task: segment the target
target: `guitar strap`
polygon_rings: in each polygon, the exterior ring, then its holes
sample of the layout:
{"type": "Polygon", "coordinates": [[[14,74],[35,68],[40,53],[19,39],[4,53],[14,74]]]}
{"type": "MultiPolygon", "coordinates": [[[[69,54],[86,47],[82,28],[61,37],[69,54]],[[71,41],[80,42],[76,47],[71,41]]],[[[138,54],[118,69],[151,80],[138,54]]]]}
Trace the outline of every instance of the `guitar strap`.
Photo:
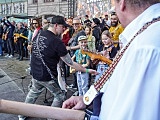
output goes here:
{"type": "Polygon", "coordinates": [[[39,44],[38,40],[40,36],[40,32],[37,37],[36,42],[37,47],[40,57],[39,57],[41,60],[43,64],[46,68],[52,79],[56,79],[55,78],[51,72],[51,71],[44,61],[43,58],[43,57],[40,50],[39,45],[39,44]]]}
{"type": "Polygon", "coordinates": [[[124,53],[127,49],[131,43],[135,38],[136,37],[140,34],[152,24],[158,21],[160,21],[160,17],[159,17],[155,19],[154,19],[150,22],[146,23],[134,36],[130,41],[120,53],[118,53],[113,61],[113,62],[110,66],[108,70],[106,70],[96,83],[94,85],[97,91],[99,92],[100,90],[107,81],[109,79],[118,63],[122,57],[124,53]]]}
{"type": "MultiPolygon", "coordinates": [[[[66,85],[64,77],[64,73],[61,66],[60,61],[57,66],[58,78],[58,83],[61,89],[62,90],[68,91],[66,89],[66,85]]],[[[36,42],[37,47],[40,57],[41,60],[43,64],[46,68],[51,77],[51,79],[56,80],[56,79],[53,74],[52,74],[50,69],[46,64],[43,58],[43,56],[40,51],[38,40],[40,36],[40,32],[37,37],[36,42]]]]}

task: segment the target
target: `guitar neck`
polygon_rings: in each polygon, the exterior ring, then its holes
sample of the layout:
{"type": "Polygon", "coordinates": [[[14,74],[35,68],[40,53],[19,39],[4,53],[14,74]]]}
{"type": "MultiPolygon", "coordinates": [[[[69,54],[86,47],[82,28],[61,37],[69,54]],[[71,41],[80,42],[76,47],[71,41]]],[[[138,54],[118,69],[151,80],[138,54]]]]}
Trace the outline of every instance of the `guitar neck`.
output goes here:
{"type": "Polygon", "coordinates": [[[65,109],[54,107],[40,105],[32,104],[25,103],[12,101],[6,100],[0,100],[0,113],[3,113],[14,114],[27,116],[41,118],[51,118],[63,120],[83,120],[85,115],[85,112],[77,110],[67,109],[65,109]]]}
{"type": "Polygon", "coordinates": [[[90,57],[92,58],[90,59],[94,59],[92,60],[96,59],[100,60],[104,62],[109,65],[113,62],[112,61],[104,56],[103,56],[100,54],[96,53],[86,50],[81,50],[82,54],[86,54],[90,57]]]}

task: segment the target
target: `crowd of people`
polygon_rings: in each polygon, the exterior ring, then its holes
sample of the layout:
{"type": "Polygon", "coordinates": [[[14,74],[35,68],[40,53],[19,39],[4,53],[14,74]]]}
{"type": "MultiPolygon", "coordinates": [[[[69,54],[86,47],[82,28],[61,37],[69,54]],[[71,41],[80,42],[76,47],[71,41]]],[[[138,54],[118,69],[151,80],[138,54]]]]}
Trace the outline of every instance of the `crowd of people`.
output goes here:
{"type": "MultiPolygon", "coordinates": [[[[19,55],[18,60],[23,60],[23,57],[28,57],[28,53],[30,53],[30,72],[32,76],[31,86],[24,102],[34,104],[39,95],[43,92],[44,88],[50,91],[53,96],[54,96],[52,106],[73,109],[85,109],[86,107],[83,101],[83,97],[88,90],[92,82],[98,84],[100,80],[103,82],[103,73],[107,73],[109,80],[104,85],[100,91],[100,97],[98,101],[93,101],[93,114],[96,107],[99,112],[92,115],[91,120],[159,120],[160,118],[159,114],[160,110],[159,104],[160,86],[159,82],[160,80],[158,71],[160,67],[159,60],[160,56],[158,31],[160,30],[159,24],[160,14],[159,10],[160,6],[159,0],[142,0],[141,2],[138,0],[128,0],[127,2],[124,0],[115,0],[115,11],[104,15],[104,18],[94,18],[90,19],[88,15],[85,15],[84,21],[78,17],[65,19],[63,16],[55,16],[49,20],[44,19],[41,24],[39,19],[34,18],[31,23],[31,27],[27,28],[25,24],[19,23],[15,27],[15,23],[10,23],[6,18],[2,19],[3,26],[0,28],[1,32],[1,41],[3,35],[7,33],[6,41],[7,47],[7,53],[6,57],[13,58],[15,50],[17,50],[19,55]],[[61,83],[59,83],[59,72],[62,72],[60,78],[65,78],[62,80],[67,81],[67,76],[73,75],[74,83],[68,86],[68,87],[77,89],[77,96],[72,97],[66,101],[66,90],[61,88],[61,83]],[[102,56],[112,62],[111,66],[102,59],[94,57],[92,57],[97,55],[98,56],[102,56]],[[15,33],[19,34],[17,41],[14,42],[15,33]],[[57,67],[61,67],[62,71],[57,71],[57,67]],[[91,74],[95,75],[94,78],[91,74]]],[[[19,120],[25,120],[27,116],[19,115],[19,120]]],[[[0,55],[3,56],[2,46],[2,42],[0,42],[0,55]]]]}
{"type": "Polygon", "coordinates": [[[29,57],[29,52],[27,47],[31,42],[33,38],[36,34],[36,32],[35,34],[37,28],[46,30],[45,29],[48,24],[48,20],[47,23],[45,18],[42,22],[42,24],[39,18],[33,18],[31,21],[30,25],[28,27],[28,23],[24,22],[25,23],[21,22],[16,23],[15,21],[10,22],[7,17],[5,17],[1,19],[0,24],[0,56],[5,56],[7,58],[14,58],[16,52],[18,55],[17,60],[22,61],[24,57],[27,58],[29,57]],[[35,25],[34,21],[37,21],[35,25]]]}
{"type": "MultiPolygon", "coordinates": [[[[105,77],[109,81],[102,80],[97,82],[95,87],[91,89],[90,94],[91,92],[93,97],[95,92],[96,91],[100,92],[103,88],[103,93],[96,96],[100,96],[100,100],[95,97],[95,99],[99,102],[93,101],[93,106],[95,106],[95,109],[93,109],[93,116],[91,116],[91,120],[159,120],[160,118],[160,81],[159,75],[160,63],[159,64],[160,56],[160,45],[159,43],[160,39],[159,35],[160,25],[160,0],[114,0],[116,13],[122,25],[125,29],[119,36],[120,44],[115,46],[115,47],[119,47],[120,51],[116,58],[114,59],[112,64],[105,73],[105,77]]],[[[86,108],[85,99],[89,100],[89,94],[88,97],[78,96],[73,96],[69,99],[64,102],[62,108],[65,108],[78,110],[86,108]]],[[[118,33],[113,31],[110,27],[110,31],[114,33],[118,33]]],[[[113,40],[117,41],[115,36],[113,40]]]]}
{"type": "MultiPolygon", "coordinates": [[[[113,60],[116,54],[120,50],[119,43],[118,38],[114,42],[114,36],[118,36],[123,30],[121,26],[118,18],[115,12],[105,15],[104,19],[95,18],[89,19],[87,14],[83,22],[80,17],[70,18],[66,19],[60,16],[56,16],[49,20],[44,19],[41,26],[40,20],[36,18],[33,18],[31,24],[33,28],[30,27],[28,30],[28,36],[26,36],[28,39],[26,48],[22,42],[23,48],[19,49],[19,60],[23,60],[24,55],[23,50],[27,49],[30,55],[30,65],[29,69],[32,76],[31,84],[30,85],[30,89],[26,97],[25,102],[34,104],[36,100],[45,88],[49,90],[54,97],[53,102],[51,106],[58,107],[62,107],[62,104],[66,98],[66,91],[59,86],[61,86],[58,82],[58,73],[57,68],[59,63],[62,70],[63,68],[63,77],[66,82],[67,80],[67,76],[72,75],[74,80],[73,84],[67,86],[70,88],[75,88],[77,91],[77,95],[82,96],[86,93],[92,83],[93,78],[98,79],[101,75],[109,66],[105,62],[98,60],[94,63],[92,59],[86,54],[82,54],[82,50],[89,50],[87,51],[101,56],[105,56],[108,60],[113,60]],[[110,28],[112,28],[112,32],[109,32],[110,28]],[[90,73],[91,73],[97,77],[93,77],[90,73]],[[117,47],[113,44],[118,44],[117,47]]],[[[24,120],[27,116],[19,115],[19,120],[24,120]]],[[[22,29],[20,33],[24,34],[23,27],[18,27],[22,29]]],[[[17,23],[17,27],[22,25],[21,23],[17,23]]],[[[14,30],[13,35],[19,31],[14,30]]],[[[25,39],[20,36],[18,39],[20,43],[20,38],[25,39]]]]}

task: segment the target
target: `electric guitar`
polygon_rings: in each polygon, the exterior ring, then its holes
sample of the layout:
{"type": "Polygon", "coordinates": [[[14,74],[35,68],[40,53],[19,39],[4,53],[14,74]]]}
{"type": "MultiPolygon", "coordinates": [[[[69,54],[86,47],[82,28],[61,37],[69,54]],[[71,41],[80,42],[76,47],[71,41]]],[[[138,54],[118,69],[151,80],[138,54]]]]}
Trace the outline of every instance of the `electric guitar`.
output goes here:
{"type": "Polygon", "coordinates": [[[21,38],[19,37],[26,39],[27,41],[28,38],[27,37],[22,35],[23,34],[15,33],[14,34],[14,42],[17,42],[18,38],[21,38]]]}
{"type": "Polygon", "coordinates": [[[113,62],[109,59],[105,57],[98,53],[92,52],[88,50],[81,50],[82,55],[83,54],[87,54],[90,58],[94,60],[97,59],[102,61],[109,65],[113,62]]]}
{"type": "Polygon", "coordinates": [[[2,38],[3,40],[7,40],[7,38],[8,32],[2,34],[2,38]]]}

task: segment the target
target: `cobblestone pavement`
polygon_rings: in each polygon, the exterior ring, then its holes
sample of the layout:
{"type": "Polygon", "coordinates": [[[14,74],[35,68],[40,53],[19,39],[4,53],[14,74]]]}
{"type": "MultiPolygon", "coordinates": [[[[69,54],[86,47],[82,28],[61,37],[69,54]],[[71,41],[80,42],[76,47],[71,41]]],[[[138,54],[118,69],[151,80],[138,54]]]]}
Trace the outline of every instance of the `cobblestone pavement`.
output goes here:
{"type": "MultiPolygon", "coordinates": [[[[4,89],[6,89],[5,84],[6,85],[8,85],[7,87],[11,86],[16,83],[18,85],[14,86],[18,88],[16,89],[20,91],[14,92],[13,91],[11,92],[8,88],[7,91],[5,92],[5,96],[3,93],[1,93],[1,89],[0,89],[0,93],[3,95],[1,96],[0,97],[2,99],[13,100],[23,102],[25,99],[26,95],[28,92],[28,86],[30,82],[31,78],[31,77],[27,71],[26,73],[26,70],[29,66],[29,59],[25,59],[25,57],[23,61],[20,61],[16,60],[16,57],[12,58],[7,58],[3,56],[0,56],[0,69],[6,73],[9,77],[4,79],[7,79],[7,82],[1,81],[3,76],[1,72],[0,77],[0,83],[1,87],[0,88],[4,87],[5,87],[4,89]],[[18,97],[18,98],[16,97],[17,95],[18,97]]],[[[36,104],[46,105],[50,105],[50,104],[52,100],[52,96],[48,91],[46,95],[45,93],[47,92],[45,90],[40,96],[36,102],[36,104]],[[45,103],[45,94],[46,96],[46,97],[49,102],[47,103],[45,103]]],[[[17,115],[4,114],[0,113],[0,119],[3,120],[18,120],[17,115]]],[[[67,96],[68,97],[69,97],[76,91],[73,89],[68,89],[67,96]]],[[[73,79],[72,78],[72,74],[71,76],[67,78],[67,84],[69,84],[71,83],[73,79]]],[[[47,119],[37,118],[28,118],[25,120],[45,120],[47,119]]]]}

